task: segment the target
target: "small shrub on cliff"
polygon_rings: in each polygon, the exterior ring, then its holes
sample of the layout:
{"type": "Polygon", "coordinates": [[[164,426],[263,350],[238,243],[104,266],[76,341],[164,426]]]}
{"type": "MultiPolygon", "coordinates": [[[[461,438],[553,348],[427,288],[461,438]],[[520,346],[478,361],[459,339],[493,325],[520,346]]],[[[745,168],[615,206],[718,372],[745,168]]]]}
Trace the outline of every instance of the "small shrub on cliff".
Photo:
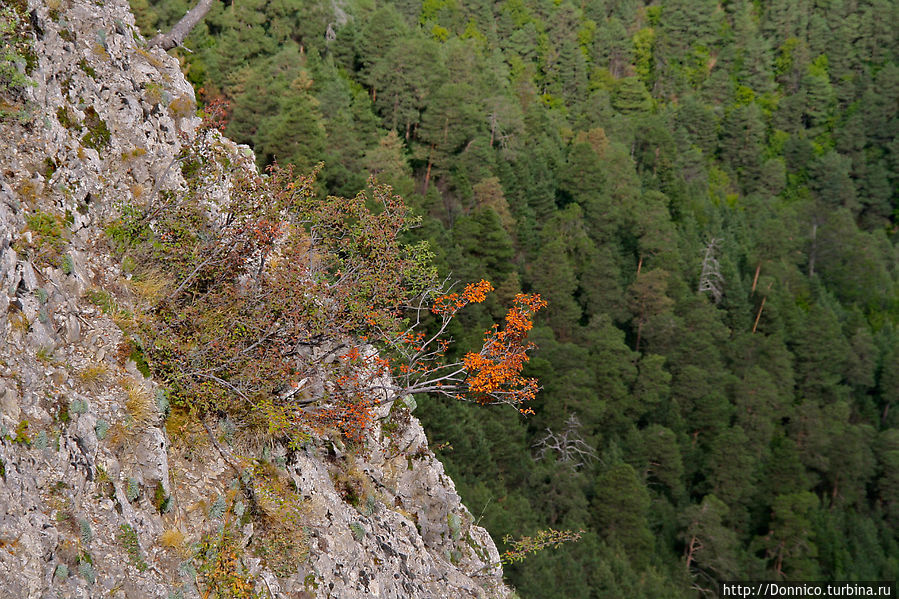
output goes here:
{"type": "Polygon", "coordinates": [[[95,390],[101,382],[108,376],[110,370],[107,363],[98,361],[92,361],[79,371],[78,378],[86,385],[95,390]]]}
{"type": "Polygon", "coordinates": [[[93,585],[96,581],[96,574],[93,567],[92,562],[84,560],[86,561],[81,561],[78,565],[78,571],[81,576],[89,585],[93,585]]]}
{"type": "Polygon", "coordinates": [[[227,523],[218,532],[204,535],[199,544],[196,558],[198,563],[197,574],[201,584],[206,588],[203,596],[212,599],[255,599],[260,596],[255,592],[252,578],[243,562],[244,555],[240,531],[227,523]]]}
{"type": "Polygon", "coordinates": [[[69,572],[68,567],[64,564],[58,564],[54,572],[54,578],[60,581],[64,581],[68,578],[69,572]]]}
{"type": "Polygon", "coordinates": [[[357,522],[351,522],[349,527],[354,537],[357,542],[361,542],[365,538],[366,532],[365,528],[361,523],[357,522]]]}
{"type": "Polygon", "coordinates": [[[584,531],[579,531],[546,529],[537,531],[534,536],[524,536],[516,540],[510,535],[506,535],[502,540],[510,547],[500,555],[501,564],[512,564],[521,561],[531,554],[539,552],[547,548],[557,548],[567,542],[579,541],[584,531]]]}
{"type": "Polygon", "coordinates": [[[21,116],[22,107],[15,99],[25,87],[35,85],[27,75],[37,63],[37,57],[34,51],[31,27],[27,11],[27,2],[6,2],[0,8],[0,120],[15,116],[21,116]]]}
{"type": "Polygon", "coordinates": [[[15,249],[26,254],[31,260],[39,264],[47,264],[53,266],[61,266],[61,253],[68,242],[68,234],[63,217],[44,212],[38,211],[26,217],[27,231],[31,233],[31,243],[26,243],[24,238],[20,237],[16,242],[15,249]]]}
{"type": "Polygon", "coordinates": [[[121,524],[119,533],[115,536],[125,549],[129,557],[129,561],[141,572],[146,571],[149,567],[143,556],[136,531],[128,524],[121,524]]]}
{"type": "Polygon", "coordinates": [[[133,379],[127,379],[122,382],[122,386],[125,388],[126,394],[125,406],[132,426],[139,430],[143,430],[153,422],[158,416],[154,395],[151,391],[133,379]]]}
{"type": "Polygon", "coordinates": [[[101,151],[109,145],[111,137],[111,133],[105,121],[99,115],[93,107],[88,107],[85,111],[85,126],[88,130],[82,139],[83,146],[101,151]]]}

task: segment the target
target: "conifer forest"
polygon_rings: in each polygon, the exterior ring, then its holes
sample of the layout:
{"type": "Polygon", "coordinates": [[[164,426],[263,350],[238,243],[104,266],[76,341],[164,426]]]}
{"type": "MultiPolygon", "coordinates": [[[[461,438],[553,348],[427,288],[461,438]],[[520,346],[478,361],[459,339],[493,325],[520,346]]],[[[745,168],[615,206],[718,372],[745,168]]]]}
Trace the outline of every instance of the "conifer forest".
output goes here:
{"type": "MultiPolygon", "coordinates": [[[[537,346],[523,373],[541,382],[528,416],[502,405],[481,407],[435,395],[417,394],[415,412],[473,516],[498,542],[548,529],[582,531],[580,538],[505,567],[506,577],[523,599],[716,596],[719,580],[894,580],[899,574],[899,3],[884,0],[231,0],[217,2],[175,53],[203,102],[225,105],[225,135],[253,147],[259,167],[293,164],[297,173],[317,172],[317,192],[353,198],[372,176],[401,195],[422,223],[407,233],[409,243],[427,241],[441,276],[464,283],[489,280],[496,291],[449,324],[457,353],[473,349],[519,293],[538,293],[548,304],[536,316],[530,338],[537,346]]],[[[195,3],[187,0],[130,0],[145,37],[167,30],[195,3]]]]}

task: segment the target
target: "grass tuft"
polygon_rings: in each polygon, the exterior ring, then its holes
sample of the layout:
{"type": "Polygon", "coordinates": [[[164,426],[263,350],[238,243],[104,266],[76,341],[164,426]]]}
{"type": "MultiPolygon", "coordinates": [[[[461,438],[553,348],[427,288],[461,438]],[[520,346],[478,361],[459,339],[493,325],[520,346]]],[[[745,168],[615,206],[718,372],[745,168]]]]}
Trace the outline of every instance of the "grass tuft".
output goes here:
{"type": "Polygon", "coordinates": [[[36,353],[36,359],[45,364],[50,364],[55,362],[54,348],[51,346],[45,346],[38,349],[36,353]]]}
{"type": "Polygon", "coordinates": [[[154,394],[144,386],[132,379],[124,381],[123,386],[126,391],[126,399],[125,406],[132,425],[136,430],[142,430],[154,423],[158,415],[154,394]]]}
{"type": "Polygon", "coordinates": [[[129,284],[130,288],[141,300],[151,305],[154,305],[168,296],[172,289],[172,280],[159,269],[140,269],[135,274],[129,284]]]}
{"type": "Polygon", "coordinates": [[[78,377],[85,385],[92,389],[96,389],[107,377],[110,370],[108,365],[104,362],[95,362],[90,363],[80,370],[78,377]]]}
{"type": "Polygon", "coordinates": [[[185,551],[185,543],[186,537],[183,531],[176,528],[172,528],[163,532],[159,539],[159,542],[163,547],[181,552],[185,551]]]}

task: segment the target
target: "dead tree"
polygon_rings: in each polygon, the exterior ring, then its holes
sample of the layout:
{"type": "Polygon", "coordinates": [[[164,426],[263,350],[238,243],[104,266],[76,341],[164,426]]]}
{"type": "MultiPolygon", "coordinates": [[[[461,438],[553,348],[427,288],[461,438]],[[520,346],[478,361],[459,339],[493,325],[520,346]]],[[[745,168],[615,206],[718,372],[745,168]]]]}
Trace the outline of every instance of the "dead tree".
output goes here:
{"type": "Polygon", "coordinates": [[[172,28],[168,33],[161,33],[155,36],[149,43],[150,47],[158,46],[167,51],[177,46],[180,46],[195,26],[199,24],[203,19],[217,0],[199,0],[196,5],[187,12],[172,28]]]}
{"type": "Polygon", "coordinates": [[[698,290],[700,292],[710,292],[712,295],[716,304],[720,302],[723,296],[723,289],[724,279],[720,272],[720,266],[715,256],[719,240],[714,238],[709,241],[705,249],[698,290]]]}
{"type": "Polygon", "coordinates": [[[535,460],[542,460],[548,452],[554,453],[560,462],[571,464],[576,469],[589,463],[597,458],[595,450],[582,439],[580,432],[581,424],[573,413],[566,422],[563,430],[558,434],[547,428],[546,435],[532,445],[536,449],[535,460]]]}

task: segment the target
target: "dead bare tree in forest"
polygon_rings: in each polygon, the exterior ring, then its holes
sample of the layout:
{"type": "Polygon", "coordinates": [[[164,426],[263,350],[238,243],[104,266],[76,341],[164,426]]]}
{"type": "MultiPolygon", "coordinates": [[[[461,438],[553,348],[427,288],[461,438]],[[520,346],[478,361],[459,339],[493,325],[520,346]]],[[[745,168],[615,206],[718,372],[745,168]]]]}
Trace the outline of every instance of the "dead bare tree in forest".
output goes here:
{"type": "Polygon", "coordinates": [[[703,261],[698,290],[700,292],[711,292],[716,304],[719,303],[723,296],[723,289],[724,279],[720,272],[720,266],[715,256],[719,240],[712,238],[706,247],[703,261]]]}
{"type": "Polygon", "coordinates": [[[161,33],[155,36],[149,43],[150,47],[158,46],[167,51],[177,46],[180,46],[195,26],[200,23],[217,0],[199,0],[172,28],[168,33],[161,33]]]}
{"type": "Polygon", "coordinates": [[[557,434],[547,427],[547,434],[533,445],[536,451],[535,459],[539,461],[549,453],[555,454],[559,461],[572,464],[575,469],[591,462],[597,458],[595,450],[583,440],[580,432],[581,424],[573,413],[566,422],[563,431],[557,434]]]}

